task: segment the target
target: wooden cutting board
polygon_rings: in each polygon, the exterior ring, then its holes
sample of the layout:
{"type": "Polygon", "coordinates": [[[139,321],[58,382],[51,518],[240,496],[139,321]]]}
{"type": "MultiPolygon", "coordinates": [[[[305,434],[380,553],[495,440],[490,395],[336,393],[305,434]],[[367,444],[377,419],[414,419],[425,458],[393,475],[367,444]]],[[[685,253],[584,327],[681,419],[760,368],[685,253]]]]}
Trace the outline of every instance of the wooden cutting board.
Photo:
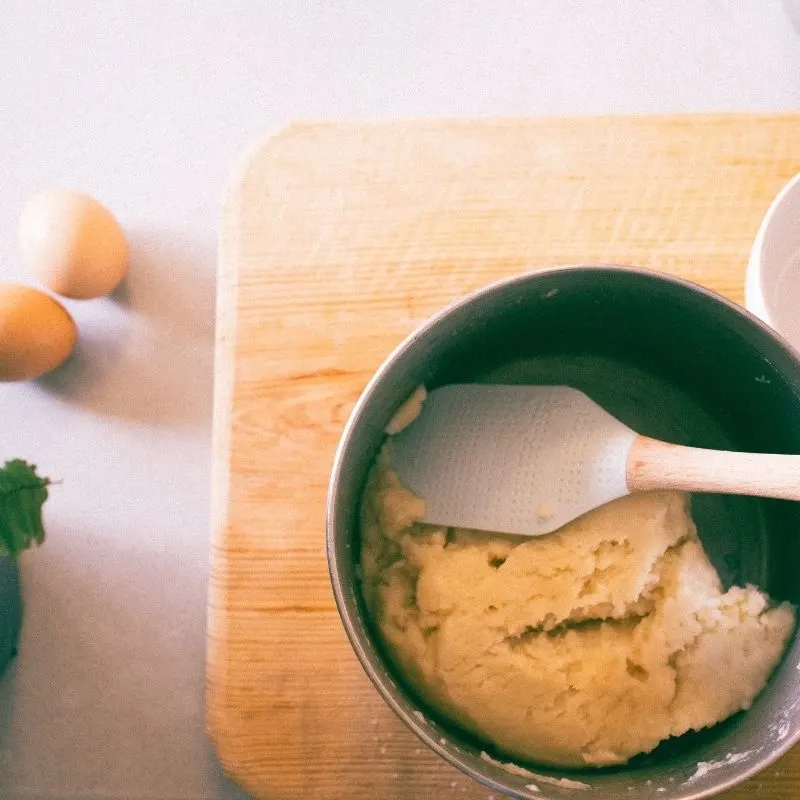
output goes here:
{"type": "MultiPolygon", "coordinates": [[[[491,794],[428,752],[389,712],[362,672],[341,629],[329,587],[324,550],[324,499],[333,452],[349,411],[373,371],[397,343],[437,308],[491,280],[545,265],[600,262],[638,265],[688,277],[741,302],[746,257],[760,221],[776,192],[800,167],[800,116],[716,116],[294,124],[251,151],[236,170],[224,203],[220,250],[213,469],[213,546],[209,609],[207,722],[224,769],[258,799],[487,798],[491,794]]],[[[728,797],[800,798],[800,750],[728,797]]]]}

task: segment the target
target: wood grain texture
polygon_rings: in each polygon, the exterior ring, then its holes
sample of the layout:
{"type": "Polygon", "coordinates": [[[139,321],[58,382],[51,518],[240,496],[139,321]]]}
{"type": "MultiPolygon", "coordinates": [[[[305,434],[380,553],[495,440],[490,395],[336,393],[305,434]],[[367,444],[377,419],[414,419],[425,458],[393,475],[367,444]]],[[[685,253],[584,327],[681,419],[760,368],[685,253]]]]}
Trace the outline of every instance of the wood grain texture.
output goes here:
{"type": "Polygon", "coordinates": [[[753,453],[743,453],[687,447],[639,436],[633,442],[628,459],[626,481],[630,492],[672,489],[689,492],[708,492],[762,496],[800,501],[800,455],[753,453]]]}
{"type": "MultiPolygon", "coordinates": [[[[800,167],[800,116],[720,116],[295,124],[251,151],[236,171],[225,200],[221,229],[213,473],[213,531],[207,678],[208,727],[225,771],[258,798],[486,798],[489,793],[427,752],[386,709],[360,669],[340,627],[329,588],[324,551],[324,498],[333,451],[349,410],[374,369],[404,336],[441,305],[494,279],[546,265],[597,262],[639,265],[691,278],[741,302],[745,259],[762,216],[777,191],[800,167]]],[[[800,751],[728,796],[800,798],[800,751]]]]}

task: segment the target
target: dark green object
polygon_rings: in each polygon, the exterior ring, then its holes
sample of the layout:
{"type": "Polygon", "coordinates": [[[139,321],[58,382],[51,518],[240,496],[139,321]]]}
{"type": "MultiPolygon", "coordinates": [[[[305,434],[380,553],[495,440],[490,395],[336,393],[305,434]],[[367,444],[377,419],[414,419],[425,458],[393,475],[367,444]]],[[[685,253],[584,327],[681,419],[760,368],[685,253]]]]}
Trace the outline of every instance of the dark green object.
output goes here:
{"type": "Polygon", "coordinates": [[[18,568],[16,562],[7,556],[0,555],[0,676],[15,654],[21,625],[22,609],[19,588],[18,568]]]}
{"type": "Polygon", "coordinates": [[[0,471],[0,675],[15,654],[21,625],[22,614],[17,557],[23,551],[44,541],[45,534],[42,522],[42,506],[48,495],[49,480],[38,476],[34,467],[21,460],[7,461],[0,471]]]}

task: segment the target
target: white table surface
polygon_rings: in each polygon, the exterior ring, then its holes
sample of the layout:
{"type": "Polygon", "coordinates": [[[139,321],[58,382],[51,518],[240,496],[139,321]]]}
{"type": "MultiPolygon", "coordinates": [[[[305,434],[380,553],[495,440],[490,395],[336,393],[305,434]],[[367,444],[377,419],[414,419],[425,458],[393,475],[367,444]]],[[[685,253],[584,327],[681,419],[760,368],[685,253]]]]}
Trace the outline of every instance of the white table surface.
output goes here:
{"type": "Polygon", "coordinates": [[[47,504],[48,544],[23,559],[27,616],[19,659],[0,682],[0,797],[4,800],[231,800],[241,795],[219,774],[203,725],[203,667],[208,538],[209,460],[216,232],[220,197],[232,160],[253,140],[295,118],[495,115],[800,109],[800,35],[791,27],[780,0],[625,0],[380,3],[213,0],[201,3],[132,0],[0,1],[0,279],[24,279],[16,244],[17,217],[25,198],[49,184],[74,186],[93,194],[113,210],[129,234],[133,254],[128,284],[118,298],[70,304],[83,336],[77,357],[45,381],[0,387],[1,458],[24,456],[61,481],[47,504]]]}

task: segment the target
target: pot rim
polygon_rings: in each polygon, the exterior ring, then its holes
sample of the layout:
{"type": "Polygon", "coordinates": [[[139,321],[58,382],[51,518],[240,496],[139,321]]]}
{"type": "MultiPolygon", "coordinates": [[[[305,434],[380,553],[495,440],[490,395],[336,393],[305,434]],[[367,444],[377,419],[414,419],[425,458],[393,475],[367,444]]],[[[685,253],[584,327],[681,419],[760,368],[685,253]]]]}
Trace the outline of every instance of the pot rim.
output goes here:
{"type": "MultiPolygon", "coordinates": [[[[347,597],[348,587],[344,585],[335,548],[336,531],[340,525],[336,505],[345,459],[354,433],[375,391],[402,356],[412,349],[446,318],[496,292],[514,285],[521,285],[562,272],[608,272],[633,275],[657,282],[670,284],[724,306],[747,320],[764,335],[771,339],[800,366],[800,355],[785,338],[748,309],[716,292],[688,279],[645,268],[609,263],[553,265],[532,269],[493,281],[452,301],[428,317],[394,348],[377,369],[362,391],[343,429],[334,455],[326,502],[326,554],[329,574],[338,613],[349,641],[364,671],[384,701],[413,733],[448,763],[490,789],[521,799],[549,800],[545,792],[522,794],[519,787],[506,784],[474,766],[446,731],[433,726],[411,695],[394,680],[391,668],[380,654],[368,634],[364,635],[357,624],[357,615],[348,608],[347,597]],[[371,647],[386,674],[379,674],[370,655],[371,647]]],[[[706,788],[695,790],[685,784],[686,791],[669,794],[670,800],[701,800],[731,789],[757,774],[787,753],[800,739],[800,727],[797,732],[783,740],[739,773],[706,788]]],[[[541,770],[556,770],[555,778],[561,770],[542,765],[541,770]]],[[[486,768],[500,769],[487,761],[486,768]]],[[[508,763],[516,763],[514,759],[508,758],[508,763]]]]}

